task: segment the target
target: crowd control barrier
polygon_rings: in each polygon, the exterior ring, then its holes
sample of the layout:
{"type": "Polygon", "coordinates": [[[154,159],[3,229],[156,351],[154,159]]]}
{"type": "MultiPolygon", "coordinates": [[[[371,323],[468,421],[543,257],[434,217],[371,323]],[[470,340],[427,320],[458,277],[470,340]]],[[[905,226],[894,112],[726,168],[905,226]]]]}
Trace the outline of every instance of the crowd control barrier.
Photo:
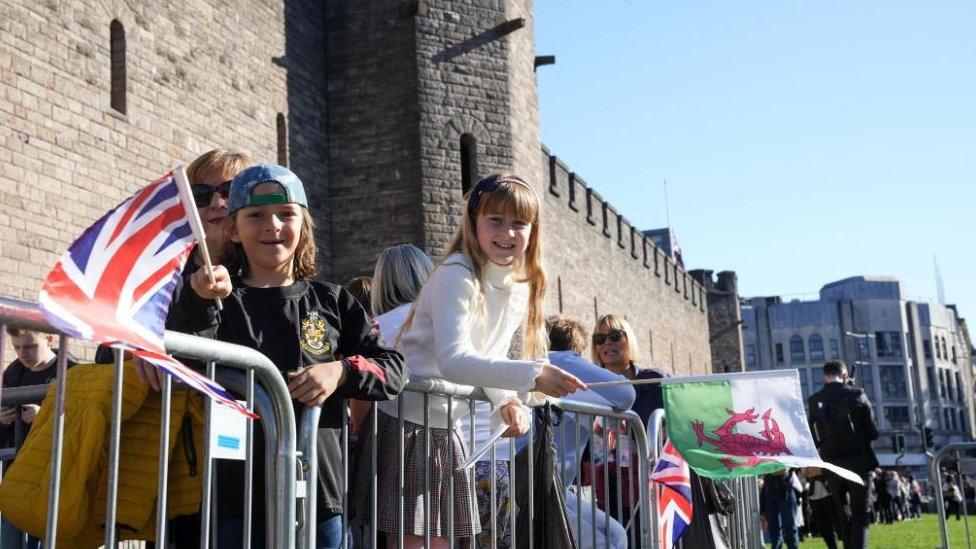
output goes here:
{"type": "MultiPolygon", "coordinates": [[[[272,362],[259,352],[248,348],[167,331],[165,342],[167,351],[175,356],[206,362],[207,374],[232,390],[247,396],[247,407],[261,415],[260,426],[267,442],[265,455],[266,469],[266,546],[287,549],[295,547],[297,441],[295,414],[284,380],[272,362]]],[[[61,334],[58,346],[56,394],[50,464],[51,469],[44,547],[55,548],[57,538],[64,437],[67,352],[69,339],[61,334]]],[[[104,524],[115,524],[118,504],[119,445],[121,425],[123,354],[116,350],[114,360],[115,373],[108,447],[107,499],[104,524]]],[[[0,296],[0,324],[46,332],[56,332],[46,321],[35,304],[0,296]]],[[[201,522],[200,548],[210,548],[216,521],[212,512],[214,501],[213,462],[210,458],[209,445],[203,447],[201,522]]],[[[166,547],[168,462],[162,458],[157,472],[156,539],[158,547],[166,547]]],[[[169,417],[173,386],[169,376],[165,376],[161,396],[160,449],[169,448],[169,417]]],[[[0,405],[41,401],[47,387],[40,390],[36,388],[8,389],[0,392],[0,405]]],[[[245,479],[244,521],[250,523],[252,478],[248,473],[245,479]]],[[[120,537],[116,528],[105,528],[104,546],[115,547],[120,537]]],[[[247,438],[245,466],[249,474],[253,458],[250,434],[247,438]]],[[[0,363],[7,364],[7,357],[0,355],[0,363]]],[[[0,339],[0,349],[6,348],[6,342],[0,339]]],[[[6,330],[0,330],[0,338],[6,337],[6,330]]],[[[210,431],[209,419],[203,429],[210,431]]],[[[248,432],[253,428],[249,419],[248,432]]]]}
{"type": "MultiPolygon", "coordinates": [[[[949,444],[938,449],[935,453],[931,462],[931,476],[933,480],[937,512],[939,521],[942,549],[949,549],[950,545],[947,524],[948,516],[943,483],[944,479],[941,464],[942,459],[950,452],[955,452],[957,465],[961,463],[960,452],[976,450],[976,442],[961,442],[949,444]]],[[[966,539],[965,546],[971,548],[972,542],[968,520],[968,503],[963,492],[963,484],[961,477],[966,475],[960,466],[959,474],[954,480],[962,497],[962,501],[954,504],[960,506],[964,521],[966,539]]]]}
{"type": "MultiPolygon", "coordinates": [[[[661,411],[652,418],[649,434],[635,412],[577,401],[570,398],[552,400],[555,417],[552,429],[557,440],[557,471],[565,483],[567,512],[574,542],[581,548],[659,547],[655,488],[648,478],[663,442],[661,411]]],[[[320,409],[300,408],[298,418],[283,379],[276,367],[263,355],[251,349],[168,331],[165,338],[166,349],[173,355],[206,363],[206,373],[232,392],[244,396],[247,407],[262,416],[258,425],[265,438],[265,479],[253,479],[253,421],[247,421],[243,524],[253,522],[253,482],[264,482],[265,536],[263,544],[251,538],[251,528],[243,528],[244,547],[255,545],[285,549],[316,547],[316,492],[318,464],[317,437],[320,409]]],[[[377,437],[376,403],[359,433],[351,433],[348,407],[344,407],[341,436],[343,483],[343,547],[378,547],[382,533],[376,529],[378,491],[397,493],[398,527],[387,547],[403,547],[404,463],[400,457],[398,486],[377,486],[377,450],[355,462],[355,437],[377,437]],[[353,467],[370,467],[369,506],[365,517],[350,517],[353,467]]],[[[508,485],[514,488],[528,484],[528,508],[510,514],[502,525],[497,477],[491,476],[488,526],[482,535],[461,539],[453,534],[454,488],[449,488],[447,540],[451,547],[500,547],[505,528],[511,540],[527,529],[529,548],[534,547],[534,520],[533,459],[527,459],[525,467],[508,467],[508,485]]],[[[56,547],[60,490],[65,457],[63,451],[68,338],[61,335],[58,349],[54,428],[50,459],[51,474],[44,547],[56,547]]],[[[114,365],[104,365],[115,370],[111,423],[108,436],[108,464],[105,524],[114,524],[118,505],[119,443],[121,422],[123,355],[116,352],[114,365]]],[[[450,403],[460,402],[461,415],[472,414],[478,402],[488,402],[482,390],[435,379],[413,379],[404,390],[421,395],[428,410],[431,399],[446,398],[450,403]]],[[[218,546],[216,495],[218,491],[208,444],[203,448],[199,547],[208,548],[218,546]]],[[[752,510],[756,486],[743,480],[732,487],[746,510],[733,516],[734,547],[753,548],[759,522],[752,510]]],[[[0,297],[0,324],[54,333],[33,303],[0,297]]],[[[167,547],[169,526],[167,519],[168,470],[165,458],[157,470],[156,547],[167,547]]],[[[49,388],[45,386],[0,390],[0,406],[41,402],[49,388]]],[[[189,389],[176,387],[165,375],[161,395],[160,450],[170,447],[168,421],[173,391],[189,389]]],[[[494,466],[499,460],[514,463],[518,446],[533,455],[535,422],[530,432],[503,457],[493,449],[486,458],[494,466]]],[[[425,470],[422,509],[429,524],[431,497],[429,474],[425,470]]],[[[425,462],[431,463],[430,422],[426,416],[423,426],[425,462]]],[[[124,536],[114,528],[105,528],[104,546],[116,547],[124,536]]],[[[476,418],[464,435],[470,451],[474,451],[476,418]]],[[[403,407],[400,403],[398,417],[403,449],[403,407]]],[[[432,537],[427,527],[423,538],[428,546],[432,537]]],[[[3,365],[11,359],[0,355],[3,365]]],[[[0,338],[0,350],[7,344],[0,338]]],[[[209,433],[209,420],[203,428],[209,433]]]]}

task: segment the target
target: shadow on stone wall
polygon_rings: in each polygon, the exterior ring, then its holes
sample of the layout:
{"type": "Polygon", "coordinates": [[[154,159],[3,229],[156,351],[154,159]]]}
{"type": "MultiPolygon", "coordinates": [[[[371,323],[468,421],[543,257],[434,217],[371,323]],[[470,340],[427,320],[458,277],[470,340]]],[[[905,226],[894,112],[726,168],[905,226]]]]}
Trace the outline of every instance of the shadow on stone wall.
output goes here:
{"type": "Polygon", "coordinates": [[[321,278],[328,280],[331,273],[332,259],[329,238],[331,231],[331,217],[328,187],[328,153],[326,85],[325,3],[317,0],[285,0],[283,4],[285,45],[284,55],[272,59],[273,63],[286,71],[287,111],[284,115],[284,139],[279,135],[279,162],[284,161],[302,180],[305,185],[313,218],[316,223],[316,239],[319,251],[319,264],[322,269],[321,278]]]}

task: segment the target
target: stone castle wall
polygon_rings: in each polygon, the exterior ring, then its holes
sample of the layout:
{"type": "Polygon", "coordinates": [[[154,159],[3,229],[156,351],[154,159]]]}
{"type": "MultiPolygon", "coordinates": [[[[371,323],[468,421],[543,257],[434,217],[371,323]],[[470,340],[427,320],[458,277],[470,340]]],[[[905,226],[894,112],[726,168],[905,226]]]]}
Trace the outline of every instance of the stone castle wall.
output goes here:
{"type": "Polygon", "coordinates": [[[706,299],[702,286],[649,241],[577,174],[543,147],[542,159],[545,164],[544,213],[545,256],[550,287],[547,305],[549,311],[562,313],[581,321],[591,330],[597,317],[610,313],[626,316],[638,336],[639,359],[645,364],[653,364],[670,373],[685,374],[704,374],[712,372],[706,299]]]}
{"type": "Polygon", "coordinates": [[[543,236],[550,287],[547,310],[564,312],[591,326],[596,314],[614,312],[628,316],[640,337],[641,360],[679,373],[710,372],[706,308],[701,286],[664,256],[592,189],[542,147],[539,133],[531,1],[525,0],[328,1],[298,0],[247,4],[246,9],[227,9],[207,0],[180,0],[163,5],[91,1],[63,3],[0,0],[0,168],[0,295],[33,300],[44,275],[70,241],[107,210],[165,170],[216,146],[239,149],[263,161],[288,163],[306,183],[317,232],[325,279],[336,281],[371,272],[376,255],[388,245],[413,241],[437,257],[454,233],[462,208],[460,141],[465,134],[474,138],[479,175],[512,170],[535,183],[543,202],[543,236]],[[115,19],[125,28],[127,108],[123,114],[111,107],[110,24],[115,19]]]}
{"type": "MultiPolygon", "coordinates": [[[[278,160],[279,126],[297,133],[290,141],[293,167],[308,185],[310,202],[321,206],[325,182],[324,135],[316,124],[323,111],[322,99],[295,91],[313,87],[323,78],[318,59],[300,51],[314,51],[323,39],[315,2],[255,3],[246,10],[222,10],[203,0],[156,3],[90,2],[24,2],[0,0],[0,212],[0,295],[34,300],[41,279],[70,241],[114,205],[167,170],[215,147],[237,148],[267,162],[278,160]],[[118,19],[125,31],[127,87],[125,115],[110,107],[110,23],[118,19]]],[[[316,215],[318,223],[328,231],[328,216],[316,215]]]]}

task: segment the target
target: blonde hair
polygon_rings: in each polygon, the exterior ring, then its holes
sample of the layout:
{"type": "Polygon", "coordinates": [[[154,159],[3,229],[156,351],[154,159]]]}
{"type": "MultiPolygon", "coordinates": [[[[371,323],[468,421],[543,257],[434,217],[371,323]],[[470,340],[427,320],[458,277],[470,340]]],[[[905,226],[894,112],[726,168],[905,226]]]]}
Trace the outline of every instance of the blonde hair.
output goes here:
{"type": "MultiPolygon", "coordinates": [[[[516,176],[504,173],[489,176],[481,180],[465,196],[465,207],[460,226],[441,260],[440,265],[454,253],[461,253],[470,264],[476,285],[479,289],[477,308],[484,312],[484,285],[482,281],[484,266],[489,260],[478,244],[476,230],[477,216],[486,213],[506,213],[532,225],[528,245],[523,257],[516,258],[512,266],[515,273],[515,282],[527,283],[529,287],[528,305],[523,324],[522,358],[529,359],[544,357],[549,349],[544,324],[543,303],[547,286],[546,277],[542,267],[540,201],[536,192],[525,182],[516,176]]],[[[412,325],[415,309],[413,309],[403,324],[399,335],[405,334],[412,325]]]]}
{"type": "MultiPolygon", "coordinates": [[[[318,272],[317,259],[317,248],[314,237],[314,221],[306,208],[301,207],[302,217],[302,225],[297,246],[293,258],[293,275],[296,280],[313,278],[318,272]]],[[[242,245],[227,239],[222,247],[218,256],[217,263],[225,266],[230,274],[239,277],[245,277],[248,273],[249,266],[246,254],[242,245]]],[[[224,219],[225,231],[229,230],[231,225],[236,223],[236,217],[245,210],[243,208],[224,219]]]]}
{"type": "Polygon", "coordinates": [[[370,306],[375,317],[404,304],[414,302],[434,268],[433,263],[427,254],[413,244],[401,244],[387,248],[380,253],[373,273],[373,289],[371,293],[370,306]]]}
{"type": "MultiPolygon", "coordinates": [[[[639,351],[637,339],[636,335],[632,327],[626,319],[621,316],[614,314],[608,314],[599,318],[595,324],[593,332],[595,334],[599,331],[601,327],[605,327],[609,330],[619,330],[625,333],[624,356],[628,364],[633,364],[637,359],[639,351]]],[[[591,346],[593,364],[604,366],[600,360],[596,345],[591,346]]]]}
{"type": "Polygon", "coordinates": [[[245,153],[229,151],[224,149],[214,149],[203,154],[194,160],[186,169],[187,177],[191,184],[199,183],[205,176],[213,174],[228,174],[231,178],[244,169],[254,164],[253,159],[245,153]]]}

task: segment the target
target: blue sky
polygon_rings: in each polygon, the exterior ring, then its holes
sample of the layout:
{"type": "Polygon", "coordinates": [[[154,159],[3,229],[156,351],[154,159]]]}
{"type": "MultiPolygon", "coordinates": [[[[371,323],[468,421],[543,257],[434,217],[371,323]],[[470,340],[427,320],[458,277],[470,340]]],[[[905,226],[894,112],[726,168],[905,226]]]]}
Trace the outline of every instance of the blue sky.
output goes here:
{"type": "Polygon", "coordinates": [[[976,175],[976,1],[711,1],[535,0],[537,55],[556,55],[557,63],[537,71],[543,142],[639,228],[666,226],[661,179],[668,179],[672,221],[688,267],[737,270],[742,295],[783,295],[787,298],[812,298],[826,282],[862,273],[899,276],[910,299],[936,300],[933,254],[938,257],[949,303],[958,303],[961,315],[976,323],[976,263],[974,259],[976,175]]]}

